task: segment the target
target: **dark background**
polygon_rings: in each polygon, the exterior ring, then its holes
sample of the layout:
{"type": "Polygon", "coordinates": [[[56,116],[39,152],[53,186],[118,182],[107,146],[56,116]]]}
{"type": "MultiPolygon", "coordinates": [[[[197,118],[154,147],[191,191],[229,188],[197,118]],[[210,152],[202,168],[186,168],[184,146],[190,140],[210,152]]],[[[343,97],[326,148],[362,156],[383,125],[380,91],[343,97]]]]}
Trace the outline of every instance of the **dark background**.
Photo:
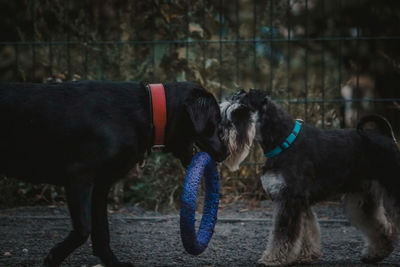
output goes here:
{"type": "MultiPolygon", "coordinates": [[[[388,117],[398,136],[400,132],[400,93],[398,89],[400,71],[400,2],[395,0],[219,0],[215,1],[205,0],[188,1],[178,0],[121,1],[115,0],[0,0],[0,82],[59,82],[84,79],[162,82],[169,81],[195,81],[214,93],[219,100],[240,88],[259,88],[265,90],[295,117],[322,128],[353,127],[362,114],[378,113],[388,117]]],[[[154,154],[143,169],[133,170],[126,180],[116,185],[111,196],[116,206],[122,203],[136,203],[152,208],[174,207],[180,197],[185,171],[178,162],[168,155],[154,154]]],[[[259,179],[263,158],[257,145],[240,170],[232,174],[221,166],[222,203],[241,198],[250,198],[256,201],[264,198],[259,179]]],[[[9,177],[2,177],[0,181],[0,206],[46,203],[62,203],[63,196],[62,188],[22,183],[9,177]]]]}

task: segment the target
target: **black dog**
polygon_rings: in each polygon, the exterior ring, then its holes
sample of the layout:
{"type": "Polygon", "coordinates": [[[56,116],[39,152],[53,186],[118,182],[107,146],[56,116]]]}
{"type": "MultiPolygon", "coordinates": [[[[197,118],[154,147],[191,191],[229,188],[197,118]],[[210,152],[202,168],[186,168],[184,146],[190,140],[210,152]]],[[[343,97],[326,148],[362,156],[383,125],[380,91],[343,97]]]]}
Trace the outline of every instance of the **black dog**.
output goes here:
{"type": "Polygon", "coordinates": [[[266,250],[259,262],[264,265],[280,265],[295,262],[308,262],[320,257],[320,234],[317,220],[311,209],[311,205],[338,195],[344,195],[345,210],[352,224],[361,230],[366,239],[366,245],[363,252],[362,261],[370,263],[380,261],[386,257],[393,251],[397,237],[400,209],[400,154],[390,125],[384,118],[373,115],[363,118],[356,129],[334,130],[323,130],[297,122],[268,98],[265,92],[258,90],[242,91],[235,94],[230,101],[221,104],[225,139],[232,153],[225,161],[230,168],[236,169],[245,156],[254,138],[259,141],[267,158],[264,168],[264,173],[261,179],[264,189],[268,192],[274,203],[274,225],[266,250]],[[366,128],[367,124],[373,122],[374,128],[366,128]]]}
{"type": "MultiPolygon", "coordinates": [[[[66,239],[52,248],[45,260],[45,266],[57,266],[71,253],[91,236],[93,244],[93,252],[107,266],[131,266],[131,264],[119,262],[111,250],[107,214],[107,195],[113,183],[127,174],[129,170],[144,159],[145,155],[152,148],[151,110],[148,92],[143,84],[137,83],[93,82],[70,82],[58,84],[0,84],[0,124],[2,128],[0,132],[0,174],[31,182],[64,185],[73,228],[66,239]]],[[[217,161],[221,161],[227,156],[228,150],[219,137],[219,123],[221,119],[219,107],[213,95],[196,84],[185,82],[165,83],[167,122],[165,133],[165,151],[173,154],[186,166],[192,157],[194,143],[207,152],[217,161]]]]}

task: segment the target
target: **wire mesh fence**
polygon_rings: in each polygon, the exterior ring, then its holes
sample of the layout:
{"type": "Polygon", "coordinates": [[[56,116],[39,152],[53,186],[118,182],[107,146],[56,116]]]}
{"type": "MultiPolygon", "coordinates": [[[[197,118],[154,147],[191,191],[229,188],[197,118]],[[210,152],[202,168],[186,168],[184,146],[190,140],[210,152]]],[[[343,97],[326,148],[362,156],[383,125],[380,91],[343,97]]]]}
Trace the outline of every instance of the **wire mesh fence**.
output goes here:
{"type": "MultiPolygon", "coordinates": [[[[50,1],[38,0],[7,1],[2,11],[2,27],[5,33],[0,38],[1,81],[43,82],[87,79],[104,80],[129,80],[157,82],[190,80],[201,84],[221,100],[240,88],[257,88],[265,90],[295,117],[322,128],[352,127],[362,114],[376,112],[388,117],[396,129],[400,129],[400,93],[396,86],[400,83],[399,68],[400,53],[397,48],[400,43],[400,28],[397,27],[400,2],[392,0],[381,1],[363,0],[220,0],[216,1],[206,0],[183,1],[178,0],[124,1],[63,0],[50,1]]],[[[240,171],[234,174],[222,171],[238,192],[249,193],[259,187],[257,179],[261,171],[262,160],[260,150],[256,146],[240,171]]]]}

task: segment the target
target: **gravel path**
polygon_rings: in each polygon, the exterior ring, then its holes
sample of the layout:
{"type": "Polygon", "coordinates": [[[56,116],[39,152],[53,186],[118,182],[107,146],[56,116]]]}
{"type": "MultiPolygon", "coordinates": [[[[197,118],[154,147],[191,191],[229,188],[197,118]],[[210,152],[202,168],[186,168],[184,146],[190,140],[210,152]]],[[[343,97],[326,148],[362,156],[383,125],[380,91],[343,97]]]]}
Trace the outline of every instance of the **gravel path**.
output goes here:
{"type": "MultiPolygon", "coordinates": [[[[191,256],[184,251],[180,240],[179,219],[177,212],[164,214],[146,211],[133,207],[128,207],[110,214],[112,247],[119,258],[133,263],[137,266],[255,266],[265,247],[268,231],[271,225],[271,202],[263,201],[261,207],[249,209],[249,205],[245,203],[236,203],[219,211],[219,220],[216,226],[214,236],[205,252],[198,256],[191,256]]],[[[0,266],[40,266],[49,249],[66,235],[70,228],[70,224],[67,212],[64,207],[42,207],[27,207],[12,209],[0,210],[0,266]]],[[[375,266],[362,264],[359,260],[363,243],[360,235],[355,229],[349,225],[343,216],[341,206],[333,202],[315,207],[321,225],[323,258],[311,266],[375,266]]],[[[93,266],[100,263],[97,258],[92,255],[89,241],[67,259],[62,266],[93,266]]],[[[393,254],[378,266],[400,266],[400,245],[393,254]]]]}

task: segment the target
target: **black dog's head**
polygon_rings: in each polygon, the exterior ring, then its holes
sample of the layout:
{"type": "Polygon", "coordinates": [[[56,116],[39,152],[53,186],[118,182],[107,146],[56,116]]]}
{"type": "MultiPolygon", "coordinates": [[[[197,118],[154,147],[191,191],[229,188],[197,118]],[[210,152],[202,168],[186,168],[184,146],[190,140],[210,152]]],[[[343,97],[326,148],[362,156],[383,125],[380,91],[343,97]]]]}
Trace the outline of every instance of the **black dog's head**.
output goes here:
{"type": "Polygon", "coordinates": [[[172,110],[172,114],[168,115],[168,118],[174,118],[168,124],[166,149],[172,152],[175,156],[179,158],[184,165],[188,165],[193,156],[194,143],[202,150],[210,154],[213,159],[220,162],[226,158],[229,152],[227,147],[221,139],[222,132],[221,125],[221,117],[218,104],[213,95],[201,87],[191,83],[174,83],[174,91],[179,89],[179,93],[176,91],[174,96],[169,98],[172,102],[168,103],[172,106],[167,111],[172,110]]]}

